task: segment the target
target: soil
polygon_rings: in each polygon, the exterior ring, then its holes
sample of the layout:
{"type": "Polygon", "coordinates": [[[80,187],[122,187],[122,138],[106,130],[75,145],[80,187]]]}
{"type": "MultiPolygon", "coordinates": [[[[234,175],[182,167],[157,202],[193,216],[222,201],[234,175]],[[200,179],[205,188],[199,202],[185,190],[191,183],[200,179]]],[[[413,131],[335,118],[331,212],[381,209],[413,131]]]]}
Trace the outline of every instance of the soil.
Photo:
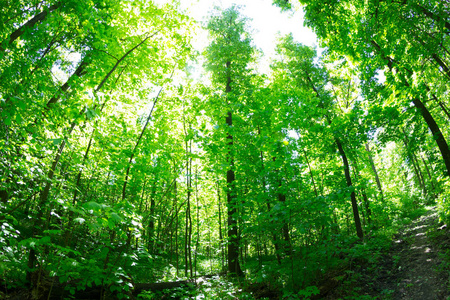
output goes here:
{"type": "Polygon", "coordinates": [[[434,210],[428,210],[427,214],[414,221],[404,230],[400,234],[395,242],[400,247],[394,247],[392,255],[398,262],[397,286],[393,297],[395,299],[415,299],[419,300],[444,299],[448,296],[446,288],[446,280],[438,271],[438,267],[443,263],[438,254],[437,246],[431,243],[426,230],[436,222],[437,214],[434,210]]]}
{"type": "Polygon", "coordinates": [[[376,299],[413,300],[442,300],[450,299],[449,280],[449,271],[444,269],[445,263],[439,253],[445,253],[445,250],[450,249],[450,232],[446,226],[438,226],[436,208],[429,208],[425,214],[407,226],[396,235],[389,253],[383,256],[375,270],[368,271],[361,270],[359,284],[361,295],[371,296],[376,299]],[[442,232],[436,236],[437,230],[442,232]]]}

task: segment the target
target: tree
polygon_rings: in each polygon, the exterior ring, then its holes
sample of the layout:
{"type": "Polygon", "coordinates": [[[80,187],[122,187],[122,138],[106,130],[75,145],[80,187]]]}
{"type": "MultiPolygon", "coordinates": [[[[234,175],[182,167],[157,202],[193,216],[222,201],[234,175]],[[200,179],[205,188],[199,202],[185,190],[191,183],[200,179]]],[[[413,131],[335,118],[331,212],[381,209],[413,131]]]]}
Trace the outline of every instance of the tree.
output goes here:
{"type": "MultiPolygon", "coordinates": [[[[11,12],[17,11],[17,20],[1,28],[2,37],[6,37],[0,60],[1,77],[9,76],[11,80],[2,80],[0,95],[2,99],[0,106],[2,133],[2,155],[1,172],[5,179],[1,181],[2,198],[8,206],[21,208],[19,212],[28,214],[33,221],[25,226],[20,240],[29,252],[27,278],[37,293],[46,269],[68,263],[67,258],[61,258],[63,251],[78,251],[78,259],[82,260],[92,255],[84,244],[90,244],[89,238],[79,238],[82,231],[98,234],[107,232],[109,242],[99,241],[104,249],[98,257],[99,267],[96,280],[109,281],[121,253],[131,251],[131,243],[139,236],[140,225],[132,208],[135,203],[126,199],[127,184],[132,188],[141,183],[138,171],[131,181],[132,165],[139,156],[137,148],[144,138],[145,129],[134,130],[141,126],[134,116],[117,109],[117,105],[126,106],[132,103],[145,102],[154,91],[148,87],[162,85],[176,65],[183,67],[189,50],[188,35],[182,36],[178,30],[188,33],[189,20],[178,12],[177,8],[169,5],[160,7],[150,2],[124,4],[93,1],[86,3],[68,1],[63,4],[44,2],[32,8],[10,5],[11,12]],[[117,142],[126,147],[131,140],[138,140],[132,153],[115,153],[113,144],[117,142]],[[125,176],[121,197],[117,197],[117,177],[122,178],[121,173],[125,176]],[[54,70],[67,76],[68,80],[53,80],[54,70]],[[21,25],[20,20],[36,11],[36,17],[21,25]],[[110,128],[125,127],[122,139],[110,128]],[[106,159],[102,162],[98,147],[103,147],[106,159]],[[20,188],[13,183],[17,180],[23,181],[26,188],[20,188]],[[28,198],[28,204],[20,201],[21,196],[28,198]],[[44,239],[36,248],[34,240],[44,239]],[[131,8],[131,13],[123,14],[125,8],[131,8]],[[103,216],[97,223],[93,216],[103,216]],[[41,4],[48,4],[41,12],[41,4]],[[117,246],[118,252],[109,251],[117,246]],[[67,57],[69,51],[75,55],[67,57]],[[119,161],[130,161],[128,165],[119,161]],[[92,182],[95,177],[100,182],[92,182]],[[39,172],[33,171],[38,166],[39,172]],[[60,262],[55,264],[59,256],[60,262]]],[[[83,273],[79,269],[76,277],[83,273]]]]}
{"type": "MultiPolygon", "coordinates": [[[[328,126],[333,127],[334,116],[333,107],[333,102],[336,102],[332,95],[325,87],[328,81],[329,76],[325,68],[322,68],[314,64],[315,52],[310,48],[294,42],[292,35],[283,38],[278,46],[278,51],[283,57],[283,61],[279,63],[274,67],[283,69],[291,79],[291,85],[298,85],[293,89],[297,88],[304,89],[300,92],[302,97],[309,97],[311,102],[317,104],[317,111],[309,111],[311,112],[300,111],[299,119],[303,119],[302,115],[307,113],[324,121],[328,126]]],[[[350,194],[352,208],[356,231],[359,238],[363,238],[363,233],[354,189],[350,173],[350,165],[340,137],[334,132],[338,132],[336,127],[331,130],[335,143],[343,163],[345,180],[350,194]]],[[[297,105],[301,106],[305,104],[301,102],[297,105]]]]}
{"type": "Polygon", "coordinates": [[[390,91],[386,94],[396,97],[402,106],[412,102],[425,121],[439,149],[446,168],[446,174],[450,175],[450,151],[446,140],[436,119],[424,103],[431,97],[441,103],[435,92],[431,87],[436,85],[448,85],[448,69],[446,60],[448,43],[446,11],[446,7],[437,0],[432,3],[420,4],[415,1],[394,2],[378,1],[338,1],[320,2],[302,0],[301,3],[306,5],[306,23],[315,29],[318,34],[332,51],[347,56],[359,64],[364,86],[363,90],[368,98],[374,98],[370,93],[374,85],[374,75],[381,70],[388,74],[384,88],[390,91]]]}
{"type": "Polygon", "coordinates": [[[213,83],[223,94],[224,100],[219,100],[221,109],[226,110],[225,124],[227,157],[228,169],[226,173],[227,185],[228,235],[228,271],[239,276],[243,274],[238,259],[239,253],[238,211],[237,208],[238,203],[237,196],[235,168],[235,155],[233,118],[236,108],[240,106],[243,100],[241,95],[244,91],[245,78],[249,71],[248,66],[254,51],[250,44],[250,39],[245,31],[246,27],[245,19],[240,15],[237,7],[233,6],[220,12],[210,18],[207,27],[213,40],[206,50],[207,68],[212,74],[212,79],[213,83]]]}

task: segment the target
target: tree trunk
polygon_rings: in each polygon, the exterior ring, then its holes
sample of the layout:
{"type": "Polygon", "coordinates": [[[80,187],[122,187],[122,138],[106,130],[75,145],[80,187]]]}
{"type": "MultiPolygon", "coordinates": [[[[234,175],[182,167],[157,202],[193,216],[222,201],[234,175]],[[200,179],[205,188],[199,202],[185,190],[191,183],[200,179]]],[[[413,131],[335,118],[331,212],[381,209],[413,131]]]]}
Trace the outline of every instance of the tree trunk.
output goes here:
{"type": "MultiPolygon", "coordinates": [[[[130,170],[132,165],[132,161],[134,157],[136,150],[138,147],[147,127],[152,115],[154,109],[159,99],[161,93],[163,89],[163,87],[161,87],[153,103],[152,108],[146,120],[146,122],[140,134],[132,151],[128,162],[128,166],[126,172],[123,186],[122,191],[122,201],[124,201],[126,196],[126,189],[129,177],[130,170]]],[[[172,78],[173,73],[173,71],[171,76],[172,78]]]]}
{"type": "MultiPolygon", "coordinates": [[[[364,187],[362,185],[361,188],[361,195],[363,199],[364,207],[366,212],[368,223],[371,224],[372,218],[372,212],[370,208],[370,204],[364,187]]],[[[358,165],[355,159],[354,164],[354,173],[355,181],[358,181],[358,179],[360,176],[358,165]]]]}
{"type": "Polygon", "coordinates": [[[445,20],[441,17],[433,13],[424,7],[417,4],[412,4],[412,6],[416,8],[419,12],[421,12],[431,19],[438,23],[438,24],[442,22],[445,28],[450,31],[450,23],[445,20]]]}
{"type": "MultiPolygon", "coordinates": [[[[237,199],[235,186],[235,182],[234,161],[232,155],[233,137],[229,132],[227,137],[230,148],[228,155],[230,163],[226,178],[227,180],[227,198],[228,220],[228,268],[230,273],[236,276],[242,275],[242,271],[240,267],[239,260],[239,238],[238,234],[237,213],[237,199]]],[[[226,123],[231,131],[232,123],[232,114],[229,110],[226,119],[226,123]]]]}
{"type": "MultiPolygon", "coordinates": [[[[292,252],[291,249],[291,244],[289,232],[289,224],[284,219],[282,222],[282,231],[284,242],[284,251],[287,256],[290,256],[292,252]]],[[[276,172],[278,176],[277,180],[278,182],[278,189],[277,193],[278,201],[282,203],[284,207],[286,201],[286,197],[284,193],[281,191],[282,185],[282,181],[279,170],[277,168],[276,172]]],[[[276,158],[276,157],[272,158],[275,162],[276,158]]]]}
{"type": "Polygon", "coordinates": [[[335,138],[335,141],[342,159],[344,167],[344,171],[347,184],[347,187],[351,189],[351,201],[354,219],[357,235],[360,239],[362,239],[364,235],[363,234],[357,203],[355,193],[353,189],[352,180],[351,180],[349,164],[347,158],[347,157],[341,144],[341,143],[338,138],[335,138]]]}
{"type": "MultiPolygon", "coordinates": [[[[265,174],[262,177],[262,189],[264,197],[268,211],[270,219],[271,219],[270,223],[273,224],[271,211],[271,207],[269,199],[266,192],[266,187],[267,183],[265,174]]],[[[275,253],[277,260],[278,264],[281,265],[280,245],[276,234],[273,230],[272,232],[272,236],[273,242],[272,240],[275,249],[275,253]]],[[[265,166],[263,153],[261,150],[260,152],[261,168],[261,172],[264,172],[265,166]]],[[[260,129],[258,126],[258,134],[261,135],[260,129]]]]}
{"type": "Polygon", "coordinates": [[[384,196],[382,187],[375,164],[371,154],[371,151],[368,143],[366,143],[365,147],[368,154],[370,165],[374,174],[377,186],[380,193],[382,202],[384,202],[384,196]]]}
{"type": "MultiPolygon", "coordinates": [[[[12,33],[9,37],[8,45],[10,45],[22,35],[27,29],[31,29],[35,24],[41,21],[45,20],[48,14],[49,13],[57,9],[61,4],[60,2],[57,2],[35,16],[20,27],[12,33]]],[[[6,49],[7,48],[3,48],[0,44],[0,53],[5,51],[6,49]]]]}
{"type": "Polygon", "coordinates": [[[174,187],[174,196],[175,216],[175,248],[176,262],[176,266],[177,278],[179,275],[179,260],[178,241],[178,232],[179,222],[178,218],[177,201],[177,183],[175,180],[174,187]]]}
{"type": "Polygon", "coordinates": [[[422,183],[424,194],[425,197],[428,193],[425,181],[425,178],[423,174],[422,169],[421,170],[420,164],[414,152],[414,151],[410,154],[412,154],[412,158],[417,169],[420,179],[422,183]]]}
{"type": "MultiPolygon", "coordinates": [[[[191,211],[190,202],[191,194],[190,161],[187,156],[186,173],[186,180],[187,196],[186,205],[185,228],[184,247],[185,269],[185,277],[189,277],[190,264],[188,263],[191,261],[190,256],[190,251],[191,243],[190,245],[191,211]]],[[[186,148],[186,152],[188,151],[186,148]]],[[[186,146],[187,148],[187,141],[186,146]]],[[[192,273],[191,276],[192,278],[192,273]]]]}
{"type": "Polygon", "coordinates": [[[439,101],[435,95],[434,98],[438,103],[442,110],[446,115],[448,119],[449,122],[450,120],[450,113],[443,102],[439,101]]]}
{"type": "Polygon", "coordinates": [[[222,220],[221,199],[219,182],[217,180],[217,186],[218,206],[218,219],[219,239],[219,244],[221,255],[221,261],[222,269],[224,269],[225,263],[225,252],[223,247],[223,243],[222,224],[222,220]]]}
{"type": "MultiPolygon", "coordinates": [[[[233,125],[231,108],[229,109],[226,118],[225,122],[228,127],[227,139],[229,148],[227,156],[229,161],[229,168],[226,175],[227,183],[227,199],[228,221],[228,271],[234,276],[242,276],[243,274],[239,262],[239,238],[237,218],[238,213],[237,208],[237,197],[235,183],[234,160],[232,151],[233,145],[233,135],[230,133],[233,125]]],[[[231,61],[226,61],[227,74],[227,82],[225,91],[228,95],[231,91],[231,77],[230,73],[231,61]]]]}
{"type": "Polygon", "coordinates": [[[432,191],[432,195],[434,199],[435,198],[437,197],[436,193],[436,189],[434,184],[434,180],[432,176],[426,161],[424,157],[422,155],[421,158],[424,164],[425,169],[427,173],[430,183],[432,191]]]}
{"type": "Polygon", "coordinates": [[[318,193],[315,182],[312,169],[308,158],[306,150],[302,149],[306,161],[308,166],[308,168],[310,175],[314,190],[316,197],[318,197],[318,193]]]}
{"type": "Polygon", "coordinates": [[[158,177],[156,173],[156,177],[155,180],[153,184],[152,190],[150,198],[150,206],[148,228],[148,251],[152,254],[154,250],[155,234],[155,210],[156,202],[155,204],[156,190],[156,184],[158,181],[158,177]]]}
{"type": "MultiPolygon", "coordinates": [[[[412,101],[415,106],[421,114],[428,126],[431,132],[434,139],[435,139],[440,151],[445,164],[447,170],[446,175],[450,177],[450,151],[447,143],[438,125],[422,101],[417,97],[413,97],[412,101]]],[[[372,39],[371,43],[375,48],[379,55],[386,61],[389,68],[392,72],[394,62],[397,63],[395,60],[383,54],[380,46],[372,39]]],[[[403,78],[403,83],[406,87],[410,87],[409,83],[407,82],[406,78],[403,78]]],[[[411,74],[411,69],[407,71],[411,74]]]]}
{"type": "Polygon", "coordinates": [[[45,107],[46,110],[50,109],[52,104],[56,103],[60,99],[61,95],[69,89],[70,85],[70,84],[75,78],[76,77],[81,77],[86,73],[85,69],[88,64],[87,62],[83,61],[82,61],[75,71],[69,78],[61,87],[59,91],[48,101],[45,107]]]}
{"type": "MultiPolygon", "coordinates": [[[[352,189],[351,194],[351,201],[355,224],[357,235],[361,240],[363,238],[363,234],[357,203],[355,193],[353,189],[350,173],[350,170],[348,161],[340,140],[336,137],[334,137],[337,146],[343,162],[344,168],[344,172],[346,180],[347,186],[352,189]]],[[[309,83],[319,99],[321,99],[320,95],[317,89],[314,85],[312,79],[306,71],[306,76],[309,83]]],[[[330,126],[331,124],[331,120],[328,115],[325,115],[327,121],[330,126]]]]}
{"type": "Polygon", "coordinates": [[[443,159],[447,170],[447,176],[450,176],[450,151],[447,143],[439,127],[430,113],[426,107],[423,103],[419,98],[413,98],[413,102],[416,107],[422,115],[426,122],[433,136],[437,143],[443,159]]]}
{"type": "Polygon", "coordinates": [[[197,211],[196,218],[196,239],[197,237],[196,243],[194,257],[194,269],[195,267],[194,273],[196,277],[197,275],[197,259],[199,250],[200,242],[200,214],[199,207],[200,209],[199,200],[198,181],[198,170],[196,167],[196,179],[195,183],[196,201],[196,213],[197,211]]]}

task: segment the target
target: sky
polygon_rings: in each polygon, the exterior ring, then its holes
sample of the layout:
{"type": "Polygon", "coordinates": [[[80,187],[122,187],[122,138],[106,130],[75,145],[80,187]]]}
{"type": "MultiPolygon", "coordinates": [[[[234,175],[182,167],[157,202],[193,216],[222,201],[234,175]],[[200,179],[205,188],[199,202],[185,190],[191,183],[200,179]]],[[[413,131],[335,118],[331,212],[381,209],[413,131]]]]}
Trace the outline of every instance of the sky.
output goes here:
{"type": "MultiPolygon", "coordinates": [[[[259,63],[258,68],[261,73],[269,73],[269,66],[271,57],[274,57],[277,36],[292,33],[295,40],[305,45],[317,47],[319,55],[322,51],[318,47],[317,37],[312,30],[303,26],[304,14],[300,7],[295,7],[292,11],[282,12],[280,8],[272,5],[272,0],[179,0],[182,9],[186,10],[187,14],[194,18],[196,21],[205,23],[210,12],[214,10],[214,7],[228,8],[234,4],[241,6],[241,10],[242,14],[250,19],[250,26],[253,30],[252,35],[254,45],[264,53],[263,57],[259,63]]],[[[193,45],[196,50],[201,51],[209,44],[207,31],[198,32],[196,37],[193,41],[193,45]]],[[[66,80],[67,75],[60,70],[54,69],[55,76],[63,81],[66,80]]],[[[161,4],[173,1],[171,0],[153,0],[157,3],[161,4]]],[[[77,61],[81,58],[77,57],[72,60],[77,61]]]]}
{"type": "Polygon", "coordinates": [[[187,10],[189,15],[199,21],[205,21],[209,12],[213,10],[214,6],[218,6],[222,8],[227,8],[234,4],[242,6],[242,13],[251,19],[250,25],[255,31],[253,36],[255,44],[265,52],[272,53],[277,31],[284,35],[292,32],[296,40],[306,45],[312,46],[317,44],[316,36],[310,29],[303,26],[303,13],[301,9],[298,9],[294,12],[281,12],[280,8],[272,5],[272,0],[192,0],[181,0],[181,6],[187,10]]]}
{"type": "MultiPolygon", "coordinates": [[[[271,71],[269,66],[272,56],[274,58],[277,36],[292,33],[295,40],[305,45],[310,46],[317,47],[318,53],[322,53],[318,46],[317,38],[312,30],[303,26],[304,18],[304,13],[300,7],[294,7],[293,11],[281,12],[280,8],[272,5],[272,0],[178,0],[183,10],[197,21],[206,23],[207,18],[214,7],[228,8],[234,4],[241,6],[241,11],[243,15],[250,19],[250,28],[252,28],[252,35],[254,45],[263,52],[263,56],[258,65],[259,72],[268,74],[271,71]]],[[[193,45],[196,50],[201,51],[209,44],[208,35],[206,30],[199,32],[193,41],[193,45]]],[[[59,74],[58,70],[54,70],[57,77],[61,77],[63,82],[66,74],[59,74]]],[[[173,0],[153,0],[157,3],[164,4],[173,0]]],[[[201,71],[195,67],[196,71],[194,77],[200,76],[201,71]]]]}
{"type": "MultiPolygon", "coordinates": [[[[268,72],[270,58],[275,55],[275,48],[277,36],[292,33],[295,40],[305,45],[314,46],[318,45],[317,38],[312,30],[303,26],[303,11],[298,7],[289,12],[281,12],[281,9],[273,5],[271,0],[180,0],[181,7],[186,10],[189,15],[199,22],[205,22],[210,12],[217,6],[223,8],[227,8],[234,4],[242,6],[241,13],[250,19],[250,26],[253,30],[253,41],[256,47],[262,50],[264,54],[264,60],[260,62],[261,66],[260,72],[268,72]]],[[[208,45],[207,32],[200,32],[195,40],[193,46],[198,50],[200,50],[208,45]]]]}

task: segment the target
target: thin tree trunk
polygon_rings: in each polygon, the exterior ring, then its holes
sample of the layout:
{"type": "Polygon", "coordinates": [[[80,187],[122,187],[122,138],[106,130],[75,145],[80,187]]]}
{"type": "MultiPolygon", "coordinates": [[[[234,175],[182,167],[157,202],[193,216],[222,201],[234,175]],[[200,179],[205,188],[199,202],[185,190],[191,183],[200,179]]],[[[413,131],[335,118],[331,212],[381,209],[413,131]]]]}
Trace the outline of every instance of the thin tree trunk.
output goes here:
{"type": "Polygon", "coordinates": [[[425,168],[426,171],[429,179],[432,190],[433,199],[434,198],[435,198],[438,196],[434,193],[436,193],[435,185],[434,184],[434,180],[431,175],[431,173],[427,164],[424,157],[422,155],[421,158],[424,164],[425,168]]]}
{"type": "Polygon", "coordinates": [[[450,113],[446,107],[445,104],[440,101],[436,98],[434,99],[437,100],[438,103],[441,108],[446,115],[448,119],[448,122],[450,122],[450,113]]]}
{"type": "MultiPolygon", "coordinates": [[[[43,52],[39,59],[37,61],[32,69],[27,76],[22,77],[20,81],[16,86],[13,93],[7,97],[6,98],[3,105],[6,107],[10,102],[12,96],[17,94],[19,87],[20,87],[27,83],[27,81],[31,78],[35,71],[39,69],[40,65],[41,62],[48,53],[50,53],[52,47],[56,42],[56,36],[52,38],[52,39],[45,50],[43,52]]],[[[4,80],[3,76],[0,76],[0,80],[4,80]]],[[[18,101],[22,101],[24,100],[20,100],[18,101]]]]}
{"type": "Polygon", "coordinates": [[[408,145],[408,140],[407,142],[408,137],[405,131],[403,131],[404,135],[403,141],[405,148],[406,153],[413,167],[413,170],[419,186],[422,191],[423,195],[426,195],[426,189],[416,165],[415,158],[414,160],[413,154],[410,153],[408,145]]]}
{"type": "MultiPolygon", "coordinates": [[[[59,161],[66,144],[66,140],[62,140],[59,148],[48,174],[48,179],[47,183],[42,191],[40,195],[39,207],[43,207],[47,201],[49,193],[51,186],[51,182],[53,178],[56,167],[59,161]]],[[[106,81],[111,75],[117,66],[117,64],[104,78],[95,91],[96,92],[100,91],[106,81]]],[[[71,126],[68,131],[67,136],[70,136],[76,125],[75,121],[71,123],[71,126]]],[[[122,60],[136,48],[144,42],[142,42],[130,50],[119,60],[122,60]]],[[[41,209],[39,215],[42,215],[43,211],[41,209]]],[[[81,114],[84,112],[82,111],[79,113],[81,114]]]]}
{"type": "MultiPolygon", "coordinates": [[[[365,189],[362,185],[361,187],[361,195],[363,199],[364,207],[366,212],[368,223],[371,224],[372,218],[372,212],[370,208],[370,203],[367,196],[365,189]]],[[[353,165],[355,181],[357,181],[360,176],[358,165],[355,160],[354,165],[354,167],[353,165]]]]}
{"type": "MultiPolygon", "coordinates": [[[[291,249],[291,245],[289,231],[289,224],[284,219],[282,222],[282,232],[284,240],[284,251],[287,256],[290,256],[292,252],[291,249]]],[[[277,193],[278,201],[284,205],[285,205],[286,199],[286,198],[285,194],[281,191],[282,186],[282,181],[279,170],[277,168],[276,172],[278,176],[277,180],[278,182],[278,189],[277,193]]],[[[276,161],[276,157],[274,157],[273,160],[276,161]]]]}
{"type": "MultiPolygon", "coordinates": [[[[188,250],[189,254],[188,256],[189,260],[189,264],[190,276],[192,279],[193,275],[192,252],[192,216],[191,212],[190,203],[189,204],[189,213],[188,218],[189,216],[189,220],[188,245],[188,250]]],[[[190,197],[192,193],[192,158],[190,158],[189,161],[189,188],[188,186],[190,197]]],[[[190,142],[190,147],[189,152],[192,153],[192,139],[190,142]]]]}
{"type": "Polygon", "coordinates": [[[316,197],[318,197],[318,193],[315,182],[312,169],[310,164],[306,150],[305,150],[302,148],[303,153],[308,166],[308,168],[310,175],[314,190],[316,197]]]}
{"type": "Polygon", "coordinates": [[[122,191],[122,201],[124,201],[126,196],[126,189],[129,177],[130,170],[132,165],[132,161],[134,157],[136,150],[138,147],[147,127],[152,115],[152,113],[155,107],[161,93],[163,89],[163,87],[161,87],[153,103],[152,109],[151,110],[148,116],[145,124],[142,130],[140,135],[137,140],[135,145],[130,155],[130,157],[128,163],[128,167],[127,167],[123,186],[122,191]]]}
{"type": "Polygon", "coordinates": [[[198,185],[198,169],[196,168],[195,172],[196,174],[195,183],[196,211],[197,212],[196,217],[196,239],[197,237],[196,242],[194,257],[194,273],[196,277],[197,275],[197,258],[199,250],[200,240],[200,218],[199,209],[200,205],[199,204],[198,185]]]}
{"type": "Polygon", "coordinates": [[[445,20],[444,18],[437,15],[433,13],[424,7],[420,5],[416,4],[412,4],[412,6],[416,8],[416,9],[424,14],[431,19],[438,23],[438,24],[442,22],[445,28],[450,31],[450,23],[445,20]]]}
{"type": "MultiPolygon", "coordinates": [[[[179,275],[179,254],[178,247],[179,249],[178,242],[178,229],[179,225],[178,214],[178,210],[176,210],[175,213],[175,246],[176,262],[177,278],[179,275]]],[[[177,207],[177,184],[175,180],[174,191],[174,200],[175,210],[177,207]]]]}
{"type": "Polygon", "coordinates": [[[351,189],[351,196],[350,194],[354,219],[357,235],[360,239],[362,239],[364,235],[362,230],[357,203],[355,193],[354,191],[350,174],[350,167],[348,162],[347,157],[341,144],[341,143],[338,138],[335,138],[335,141],[342,159],[344,167],[344,172],[348,188],[351,189]]]}
{"type": "MultiPolygon", "coordinates": [[[[265,174],[262,177],[262,189],[264,197],[268,211],[270,220],[270,223],[273,225],[271,210],[271,207],[270,203],[269,198],[266,194],[266,187],[267,183],[265,174]]],[[[272,232],[272,236],[273,242],[272,240],[275,249],[275,253],[277,260],[278,264],[281,265],[280,245],[276,234],[273,230],[272,232]]],[[[262,172],[264,172],[265,166],[263,153],[264,152],[260,151],[261,169],[262,172]]],[[[261,132],[259,126],[258,129],[258,134],[261,135],[261,132]]]]}
{"type": "MultiPolygon", "coordinates": [[[[49,13],[57,9],[61,4],[60,2],[57,2],[35,16],[20,27],[10,34],[9,38],[8,45],[10,45],[16,40],[23,34],[24,34],[27,29],[30,29],[39,22],[45,20],[48,14],[49,13]]],[[[3,48],[0,44],[0,53],[4,52],[7,48],[3,48]]]]}
{"type": "Polygon", "coordinates": [[[186,202],[187,206],[186,205],[185,227],[184,247],[185,269],[185,276],[188,277],[189,273],[189,261],[190,261],[189,257],[190,239],[189,240],[190,232],[190,205],[191,189],[190,166],[190,160],[188,156],[188,150],[187,141],[185,142],[186,150],[186,180],[187,198],[186,202]]]}
{"type": "MultiPolygon", "coordinates": [[[[227,137],[229,150],[227,155],[229,162],[229,168],[226,175],[227,181],[227,198],[228,220],[228,269],[231,274],[235,276],[242,276],[243,274],[239,262],[239,236],[237,220],[238,219],[236,187],[235,186],[234,158],[232,153],[233,143],[233,136],[230,132],[233,125],[232,112],[229,108],[225,122],[228,127],[227,137]]],[[[231,77],[230,72],[231,62],[227,60],[226,65],[228,75],[227,78],[226,90],[225,91],[227,94],[231,92],[231,77]]]]}
{"type": "Polygon", "coordinates": [[[414,162],[417,167],[417,169],[420,179],[422,183],[424,194],[426,196],[428,192],[427,189],[423,173],[420,167],[419,161],[418,160],[414,152],[414,151],[410,154],[412,154],[412,158],[414,162]]]}
{"type": "Polygon", "coordinates": [[[447,77],[447,80],[450,79],[450,70],[449,68],[439,56],[435,53],[431,55],[433,56],[432,57],[439,66],[440,66],[447,77]]]}
{"type": "Polygon", "coordinates": [[[82,61],[79,65],[75,71],[69,78],[61,87],[59,91],[48,101],[45,107],[46,110],[50,109],[52,104],[54,104],[60,100],[62,94],[67,91],[70,87],[70,83],[75,80],[76,77],[80,78],[81,77],[85,74],[86,74],[85,68],[86,68],[88,64],[86,61],[82,61]]]}
{"type": "MultiPolygon", "coordinates": [[[[337,137],[334,137],[337,146],[343,162],[344,168],[344,173],[346,180],[347,185],[351,190],[351,202],[357,235],[361,240],[363,238],[363,234],[357,203],[356,198],[351,179],[350,173],[350,169],[348,161],[344,150],[340,141],[337,137]]],[[[309,83],[319,99],[321,99],[320,95],[317,89],[314,85],[312,79],[306,71],[306,76],[309,83]]],[[[325,116],[329,125],[331,125],[331,121],[328,115],[325,116]]]]}
{"type": "Polygon", "coordinates": [[[443,159],[447,169],[447,175],[450,176],[450,151],[447,143],[439,127],[430,113],[423,103],[420,99],[414,97],[413,102],[414,104],[422,115],[426,122],[433,136],[437,143],[443,159]]]}
{"type": "MultiPolygon", "coordinates": [[[[72,202],[74,208],[77,202],[78,193],[81,188],[81,177],[83,171],[81,167],[77,175],[74,191],[74,194],[72,202]]],[[[73,213],[73,211],[69,211],[69,218],[67,228],[71,231],[67,231],[65,235],[65,245],[68,246],[70,240],[74,229],[72,225],[73,213]]],[[[92,132],[87,148],[83,157],[83,160],[81,165],[83,168],[85,164],[87,159],[92,145],[93,139],[96,130],[95,128],[92,132]]]]}
{"type": "Polygon", "coordinates": [[[384,202],[384,196],[382,187],[377,170],[371,153],[370,147],[368,143],[365,144],[366,151],[367,151],[370,164],[371,167],[374,174],[377,186],[380,193],[382,202],[384,202]]]}
{"type": "Polygon", "coordinates": [[[151,254],[154,252],[155,238],[155,208],[156,204],[155,200],[156,194],[156,185],[158,181],[158,172],[155,176],[155,180],[152,187],[152,190],[150,198],[150,207],[148,221],[148,248],[151,254]]]}
{"type": "Polygon", "coordinates": [[[220,189],[219,182],[217,179],[217,186],[218,206],[218,214],[219,221],[218,219],[219,231],[219,240],[220,246],[219,244],[221,255],[221,261],[222,269],[224,269],[225,265],[225,253],[223,245],[222,223],[221,200],[220,189]]]}
{"type": "MultiPolygon", "coordinates": [[[[412,101],[415,106],[421,114],[428,126],[431,132],[434,139],[435,139],[445,164],[447,171],[447,176],[450,176],[450,150],[446,141],[438,125],[434,119],[429,111],[421,100],[417,97],[413,97],[412,101]]],[[[376,49],[380,56],[387,61],[387,65],[392,72],[394,62],[397,63],[394,59],[386,56],[382,53],[381,48],[373,39],[371,43],[376,49]]],[[[403,77],[403,84],[409,88],[410,86],[406,79],[403,77]]]]}
{"type": "Polygon", "coordinates": [[[102,89],[103,85],[106,83],[109,78],[124,59],[135,50],[142,45],[150,38],[154,36],[160,32],[160,29],[152,34],[147,36],[147,37],[135,46],[126,52],[116,63],[113,67],[104,78],[100,84],[98,86],[95,91],[96,92],[102,89]]]}

